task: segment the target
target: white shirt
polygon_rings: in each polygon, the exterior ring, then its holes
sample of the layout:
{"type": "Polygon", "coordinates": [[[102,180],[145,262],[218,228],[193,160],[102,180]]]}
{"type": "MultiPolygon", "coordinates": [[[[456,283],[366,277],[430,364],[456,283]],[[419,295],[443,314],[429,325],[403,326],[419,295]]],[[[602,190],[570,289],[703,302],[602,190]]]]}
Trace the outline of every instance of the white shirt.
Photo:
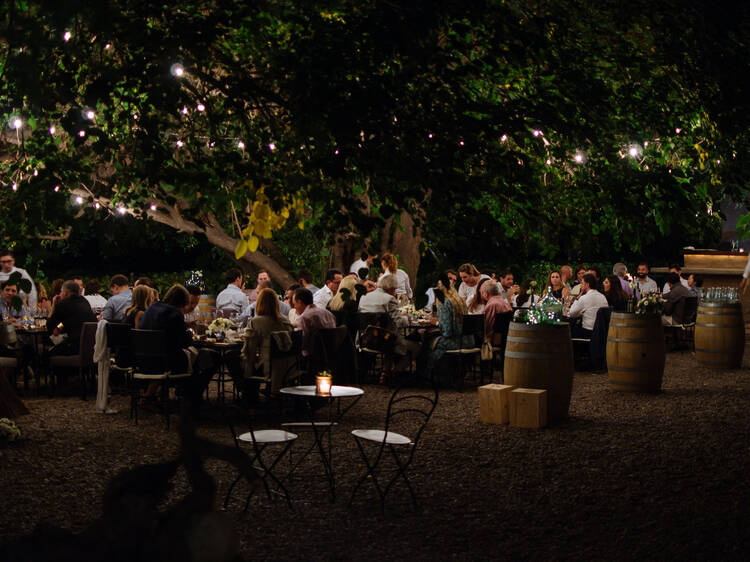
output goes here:
{"type": "MultiPolygon", "coordinates": [[[[686,288],[690,289],[690,288],[686,279],[685,279],[680,276],[680,281],[682,285],[686,288]]],[[[669,284],[667,283],[666,282],[662,290],[662,294],[667,294],[670,290],[669,284]]]]}
{"type": "Polygon", "coordinates": [[[639,298],[647,294],[654,293],[658,293],[658,286],[654,280],[647,276],[646,279],[636,278],[636,292],[638,290],[639,298]]]}
{"type": "MultiPolygon", "coordinates": [[[[413,292],[410,283],[408,275],[404,270],[398,269],[395,274],[398,284],[396,290],[396,295],[402,294],[406,294],[408,298],[411,300],[413,296],[413,292]]],[[[389,275],[394,274],[387,270],[378,277],[378,281],[385,275],[389,275]]]]}
{"type": "MultiPolygon", "coordinates": [[[[482,279],[489,279],[489,276],[485,274],[480,274],[479,279],[475,285],[470,287],[466,283],[462,282],[458,290],[458,294],[464,301],[468,305],[470,300],[472,299],[475,294],[477,286],[482,279]]],[[[507,295],[500,295],[507,299],[507,295]]]]}
{"type": "Polygon", "coordinates": [[[332,298],[333,298],[334,294],[329,287],[326,285],[313,294],[313,304],[321,309],[325,309],[332,298]]]}
{"type": "Polygon", "coordinates": [[[230,282],[224,290],[219,293],[216,299],[216,306],[217,310],[232,310],[240,314],[248,305],[248,296],[236,285],[230,282]]]}
{"type": "Polygon", "coordinates": [[[603,307],[607,307],[608,303],[606,297],[595,289],[590,289],[572,304],[569,313],[569,318],[575,318],[582,316],[582,325],[584,329],[593,330],[598,309],[603,307]]]}
{"type": "Polygon", "coordinates": [[[352,264],[349,269],[349,272],[358,274],[359,269],[364,268],[368,268],[369,270],[369,266],[366,261],[359,259],[352,264]]]}
{"type": "Polygon", "coordinates": [[[107,299],[102,296],[103,295],[97,294],[91,295],[84,295],[84,297],[89,303],[93,311],[96,312],[101,311],[107,303],[107,299]]]}
{"type": "MultiPolygon", "coordinates": [[[[36,307],[37,301],[37,290],[34,282],[26,270],[14,266],[10,272],[6,273],[0,270],[0,282],[7,280],[12,273],[19,272],[22,278],[29,280],[31,283],[31,289],[28,295],[28,309],[33,313],[36,307]]],[[[18,295],[23,299],[26,294],[22,291],[19,290],[18,295]]]]}

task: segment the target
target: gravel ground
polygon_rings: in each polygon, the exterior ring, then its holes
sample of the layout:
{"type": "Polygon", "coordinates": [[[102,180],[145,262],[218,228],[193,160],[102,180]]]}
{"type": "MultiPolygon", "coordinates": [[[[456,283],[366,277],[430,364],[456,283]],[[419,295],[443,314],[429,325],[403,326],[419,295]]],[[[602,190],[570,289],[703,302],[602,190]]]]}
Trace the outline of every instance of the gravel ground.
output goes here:
{"type": "MultiPolygon", "coordinates": [[[[350,429],[381,426],[390,389],[366,385],[364,398],[349,412],[334,434],[334,459],[338,496],[336,503],[330,503],[319,457],[312,455],[301,464],[289,484],[294,510],[289,510],[281,498],[255,494],[245,515],[238,500],[226,512],[235,527],[244,559],[300,560],[441,559],[746,559],[750,497],[746,479],[750,465],[750,370],[711,372],[698,364],[691,353],[670,353],[661,395],[618,394],[609,390],[606,375],[576,373],[569,420],[539,431],[480,424],[475,386],[443,393],[415,458],[411,474],[422,506],[412,511],[402,488],[398,488],[382,515],[372,486],[366,485],[350,509],[346,504],[362,466],[350,429]]],[[[71,397],[26,399],[31,414],[18,420],[26,439],[18,446],[0,450],[0,543],[9,544],[30,533],[40,520],[79,533],[100,516],[106,483],[122,469],[173,459],[180,447],[176,430],[166,430],[159,415],[146,412],[137,427],[128,419],[126,398],[115,396],[114,404],[121,412],[111,417],[95,413],[92,401],[71,397]]],[[[211,460],[205,464],[218,485],[217,510],[236,471],[224,461],[211,460]]],[[[199,435],[231,445],[229,430],[210,414],[199,423],[199,435]]],[[[184,469],[174,479],[167,505],[184,496],[189,489],[184,469]]],[[[294,449],[301,452],[310,437],[303,434],[294,449]]]]}

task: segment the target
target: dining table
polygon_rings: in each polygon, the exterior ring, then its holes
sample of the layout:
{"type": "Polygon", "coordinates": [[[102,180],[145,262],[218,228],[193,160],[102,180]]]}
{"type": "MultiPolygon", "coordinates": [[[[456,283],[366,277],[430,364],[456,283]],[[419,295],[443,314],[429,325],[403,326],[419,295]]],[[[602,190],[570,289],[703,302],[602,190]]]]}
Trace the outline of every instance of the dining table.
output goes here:
{"type": "Polygon", "coordinates": [[[364,395],[364,390],[358,387],[350,386],[332,385],[328,395],[317,394],[315,385],[302,385],[279,389],[281,394],[303,402],[308,417],[308,421],[300,421],[283,423],[282,427],[293,429],[311,429],[313,436],[313,442],[308,449],[291,469],[290,475],[310,453],[316,448],[321,457],[325,475],[329,483],[331,502],[335,502],[335,477],[332,465],[332,442],[331,435],[333,427],[337,426],[345,415],[364,395]],[[328,420],[316,420],[314,404],[315,400],[323,400],[327,402],[328,420]],[[342,408],[341,404],[342,399],[347,399],[346,407],[342,408]],[[323,440],[327,441],[327,451],[323,440]]]}

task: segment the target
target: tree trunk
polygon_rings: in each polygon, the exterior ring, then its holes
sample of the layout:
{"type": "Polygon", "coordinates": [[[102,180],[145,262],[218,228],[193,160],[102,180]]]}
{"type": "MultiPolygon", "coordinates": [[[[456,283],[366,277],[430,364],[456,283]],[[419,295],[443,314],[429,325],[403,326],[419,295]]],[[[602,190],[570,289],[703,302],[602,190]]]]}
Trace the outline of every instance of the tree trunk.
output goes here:
{"type": "Polygon", "coordinates": [[[402,211],[400,217],[400,227],[392,218],[387,221],[381,236],[381,254],[390,252],[398,256],[399,265],[408,273],[412,288],[416,285],[418,271],[421,259],[420,246],[422,239],[420,229],[416,227],[412,216],[406,211],[402,211]]]}

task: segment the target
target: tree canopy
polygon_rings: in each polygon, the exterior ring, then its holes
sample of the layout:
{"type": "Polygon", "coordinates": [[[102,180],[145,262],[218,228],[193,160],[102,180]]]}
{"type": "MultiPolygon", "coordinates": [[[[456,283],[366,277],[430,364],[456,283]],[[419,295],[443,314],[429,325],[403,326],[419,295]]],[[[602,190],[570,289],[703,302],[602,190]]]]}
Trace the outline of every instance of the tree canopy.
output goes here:
{"type": "Polygon", "coordinates": [[[449,250],[457,244],[467,253],[483,247],[522,257],[568,258],[598,254],[602,245],[624,254],[641,252],[673,236],[676,244],[714,239],[721,225],[714,207],[726,194],[744,200],[748,142],[747,113],[747,7],[729,5],[708,13],[700,2],[532,1],[296,2],[289,0],[160,3],[115,0],[62,2],[11,0],[0,7],[0,112],[5,117],[0,160],[1,199],[9,217],[23,218],[3,224],[6,239],[63,235],[77,212],[122,213],[154,219],[187,232],[205,234],[209,241],[283,277],[287,265],[272,238],[283,228],[316,228],[331,245],[349,232],[355,244],[378,242],[386,228],[408,227],[402,238],[449,250]]]}

